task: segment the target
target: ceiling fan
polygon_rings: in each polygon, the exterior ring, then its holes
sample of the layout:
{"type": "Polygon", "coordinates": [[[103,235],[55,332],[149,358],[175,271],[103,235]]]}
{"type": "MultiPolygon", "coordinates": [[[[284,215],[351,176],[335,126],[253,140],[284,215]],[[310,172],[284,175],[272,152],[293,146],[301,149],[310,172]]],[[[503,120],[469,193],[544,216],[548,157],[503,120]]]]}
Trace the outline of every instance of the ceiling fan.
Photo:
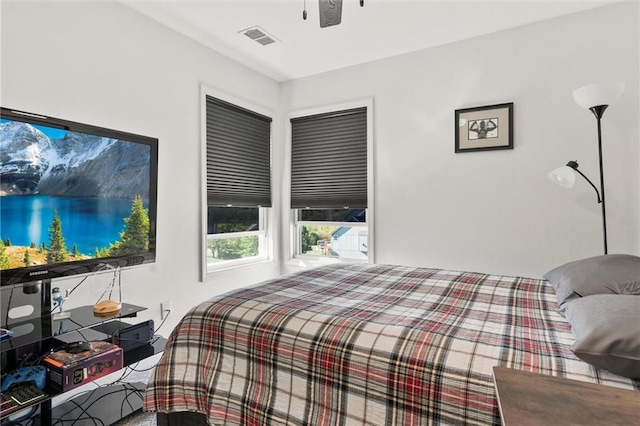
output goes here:
{"type": "MultiPolygon", "coordinates": [[[[319,0],[319,6],[320,28],[341,24],[342,6],[342,0],[319,0]]],[[[307,20],[306,0],[304,1],[303,19],[307,20]]],[[[359,0],[361,8],[364,6],[364,0],[359,0]]]]}

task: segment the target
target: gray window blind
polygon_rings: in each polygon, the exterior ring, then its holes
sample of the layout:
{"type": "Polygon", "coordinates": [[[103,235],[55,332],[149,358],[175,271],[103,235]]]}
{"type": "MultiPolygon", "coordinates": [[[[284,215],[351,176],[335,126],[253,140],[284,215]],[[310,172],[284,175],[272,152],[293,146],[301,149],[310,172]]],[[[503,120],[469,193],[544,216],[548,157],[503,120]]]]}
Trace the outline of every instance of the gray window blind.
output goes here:
{"type": "Polygon", "coordinates": [[[271,118],[256,113],[221,100],[206,96],[206,139],[207,175],[207,202],[209,206],[271,207],[271,155],[270,136],[271,118]]]}
{"type": "Polygon", "coordinates": [[[291,208],[367,208],[367,108],[358,108],[291,119],[292,139],[291,180],[291,208]]]}

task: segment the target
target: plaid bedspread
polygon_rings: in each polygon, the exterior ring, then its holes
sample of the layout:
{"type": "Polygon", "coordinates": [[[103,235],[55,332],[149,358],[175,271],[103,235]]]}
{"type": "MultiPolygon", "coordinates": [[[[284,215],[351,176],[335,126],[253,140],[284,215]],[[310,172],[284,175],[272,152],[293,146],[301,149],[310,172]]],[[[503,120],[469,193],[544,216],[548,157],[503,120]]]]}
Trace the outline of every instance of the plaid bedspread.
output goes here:
{"type": "Polygon", "coordinates": [[[500,424],[491,368],[497,365],[637,390],[640,383],[592,367],[576,358],[569,348],[573,340],[569,324],[557,313],[553,289],[545,280],[401,266],[360,264],[328,266],[301,272],[217,297],[193,308],[169,336],[167,347],[147,387],[143,409],[158,412],[193,411],[207,414],[212,425],[361,425],[500,424]]]}

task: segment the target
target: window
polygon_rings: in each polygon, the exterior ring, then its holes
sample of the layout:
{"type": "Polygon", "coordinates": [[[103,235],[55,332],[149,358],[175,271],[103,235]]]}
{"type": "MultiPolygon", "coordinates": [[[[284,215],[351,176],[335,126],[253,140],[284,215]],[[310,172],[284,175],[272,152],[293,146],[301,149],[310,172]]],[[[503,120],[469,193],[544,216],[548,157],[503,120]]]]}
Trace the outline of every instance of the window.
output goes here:
{"type": "Polygon", "coordinates": [[[366,220],[366,209],[344,209],[340,210],[326,209],[297,209],[297,215],[296,226],[298,234],[297,255],[328,257],[338,259],[360,260],[364,261],[368,260],[368,228],[366,220]]]}
{"type": "Polygon", "coordinates": [[[263,209],[255,207],[222,207],[208,206],[207,255],[207,264],[213,266],[222,262],[239,259],[248,259],[255,260],[266,257],[265,253],[266,235],[263,216],[263,209]]]}
{"type": "Polygon", "coordinates": [[[230,101],[228,96],[214,96],[203,92],[204,106],[204,151],[206,192],[203,225],[205,236],[203,270],[205,274],[213,270],[265,260],[269,257],[267,247],[267,218],[271,200],[271,119],[264,114],[255,112],[250,106],[239,106],[239,101],[230,101]]]}
{"type": "Polygon", "coordinates": [[[344,261],[373,261],[370,237],[371,223],[370,199],[371,159],[369,154],[372,140],[369,124],[371,112],[371,101],[365,106],[336,110],[291,118],[291,207],[293,211],[293,256],[310,259],[327,258],[344,261]]]}

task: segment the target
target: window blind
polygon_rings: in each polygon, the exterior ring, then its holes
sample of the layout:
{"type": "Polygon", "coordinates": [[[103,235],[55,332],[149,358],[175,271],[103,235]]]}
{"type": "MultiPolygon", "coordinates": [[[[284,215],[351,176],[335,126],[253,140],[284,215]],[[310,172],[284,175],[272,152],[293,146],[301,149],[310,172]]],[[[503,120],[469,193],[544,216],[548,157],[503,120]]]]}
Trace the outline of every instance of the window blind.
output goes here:
{"type": "Polygon", "coordinates": [[[291,119],[292,141],[291,174],[291,208],[367,208],[367,107],[353,109],[295,118],[291,119]]]}
{"type": "Polygon", "coordinates": [[[270,138],[271,118],[259,114],[207,95],[206,103],[207,204],[211,206],[262,207],[271,207],[271,149],[270,138]]]}

